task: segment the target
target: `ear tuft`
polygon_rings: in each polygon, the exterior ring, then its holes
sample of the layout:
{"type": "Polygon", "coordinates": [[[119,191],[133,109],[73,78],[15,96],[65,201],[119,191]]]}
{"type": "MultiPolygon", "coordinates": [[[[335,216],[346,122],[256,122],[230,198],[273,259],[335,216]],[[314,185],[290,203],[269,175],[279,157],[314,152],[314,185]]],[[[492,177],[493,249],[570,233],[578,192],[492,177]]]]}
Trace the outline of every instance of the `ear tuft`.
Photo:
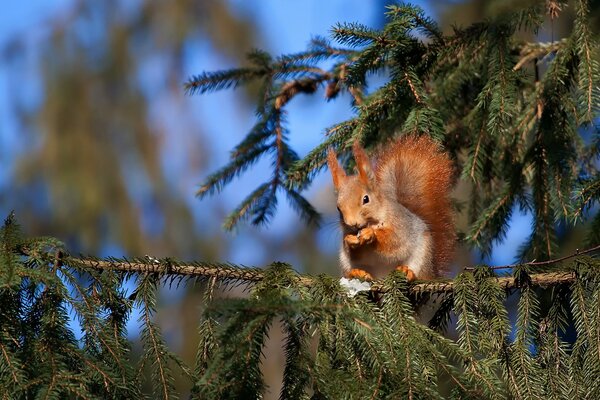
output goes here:
{"type": "Polygon", "coordinates": [[[327,160],[328,166],[331,172],[333,180],[334,188],[337,192],[342,182],[346,178],[346,174],[342,167],[340,166],[335,153],[331,147],[328,151],[327,160]]]}
{"type": "Polygon", "coordinates": [[[361,146],[357,139],[353,145],[353,151],[359,176],[359,178],[363,184],[367,185],[374,180],[374,175],[371,163],[365,151],[361,146]]]}

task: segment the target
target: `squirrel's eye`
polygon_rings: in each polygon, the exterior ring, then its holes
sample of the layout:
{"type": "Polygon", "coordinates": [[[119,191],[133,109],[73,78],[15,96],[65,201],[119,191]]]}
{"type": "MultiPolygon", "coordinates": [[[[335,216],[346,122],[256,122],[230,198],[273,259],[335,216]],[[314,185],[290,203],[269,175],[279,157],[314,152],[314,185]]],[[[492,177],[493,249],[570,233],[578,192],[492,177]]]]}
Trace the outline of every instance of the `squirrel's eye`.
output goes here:
{"type": "Polygon", "coordinates": [[[366,204],[369,203],[369,197],[368,195],[364,195],[363,199],[362,200],[362,204],[366,204]]]}

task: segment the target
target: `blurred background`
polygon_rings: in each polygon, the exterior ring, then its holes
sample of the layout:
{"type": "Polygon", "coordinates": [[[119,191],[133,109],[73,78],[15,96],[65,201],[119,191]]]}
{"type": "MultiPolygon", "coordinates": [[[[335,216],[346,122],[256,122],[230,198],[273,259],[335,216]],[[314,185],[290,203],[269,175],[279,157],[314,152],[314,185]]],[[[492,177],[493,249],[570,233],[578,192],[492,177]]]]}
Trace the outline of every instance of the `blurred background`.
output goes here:
{"type": "MultiPolygon", "coordinates": [[[[274,261],[287,261],[301,272],[337,274],[338,231],[334,197],[327,172],[318,176],[306,195],[325,217],[321,228],[307,227],[282,200],[271,224],[265,227],[242,226],[231,234],[221,230],[222,219],[270,172],[269,160],[257,165],[217,196],[199,202],[193,195],[204,178],[226,162],[229,151],[255,124],[252,88],[193,97],[185,95],[182,84],[193,74],[241,66],[247,51],[259,47],[275,55],[303,51],[313,35],[327,36],[336,22],[359,22],[375,28],[383,26],[386,1],[343,0],[290,2],[273,0],[169,1],[117,0],[107,1],[77,0],[31,0],[4,4],[0,19],[0,215],[3,219],[13,209],[26,235],[50,235],[64,241],[70,251],[101,256],[151,256],[183,259],[228,261],[251,266],[262,266],[274,261]]],[[[349,97],[325,103],[322,90],[316,96],[295,98],[287,108],[291,145],[302,156],[321,141],[324,128],[353,116],[349,97]]],[[[171,347],[190,363],[194,360],[200,299],[199,289],[181,288],[163,291],[158,318],[171,347]]],[[[416,1],[446,30],[478,20],[518,3],[513,1],[416,1]]],[[[507,241],[498,245],[487,263],[500,264],[512,263],[517,247],[529,233],[530,217],[515,211],[507,241]]],[[[558,40],[569,28],[569,9],[559,19],[538,33],[542,41],[558,40]]],[[[465,250],[456,265],[470,264],[480,260],[465,250]]],[[[265,368],[277,369],[282,359],[275,356],[266,361],[265,368]]],[[[135,315],[128,330],[135,341],[137,326],[135,315]]]]}

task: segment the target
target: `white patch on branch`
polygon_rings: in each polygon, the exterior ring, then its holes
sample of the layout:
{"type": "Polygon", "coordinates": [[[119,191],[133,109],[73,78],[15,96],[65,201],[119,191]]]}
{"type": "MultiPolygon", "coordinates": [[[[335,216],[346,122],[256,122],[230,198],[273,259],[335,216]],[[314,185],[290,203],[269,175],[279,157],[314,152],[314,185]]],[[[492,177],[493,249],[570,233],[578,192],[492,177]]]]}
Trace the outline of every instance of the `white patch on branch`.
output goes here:
{"type": "Polygon", "coordinates": [[[367,291],[371,289],[371,282],[362,281],[358,279],[349,279],[342,277],[340,280],[340,285],[345,288],[348,293],[348,297],[354,297],[358,292],[363,291],[367,291]]]}

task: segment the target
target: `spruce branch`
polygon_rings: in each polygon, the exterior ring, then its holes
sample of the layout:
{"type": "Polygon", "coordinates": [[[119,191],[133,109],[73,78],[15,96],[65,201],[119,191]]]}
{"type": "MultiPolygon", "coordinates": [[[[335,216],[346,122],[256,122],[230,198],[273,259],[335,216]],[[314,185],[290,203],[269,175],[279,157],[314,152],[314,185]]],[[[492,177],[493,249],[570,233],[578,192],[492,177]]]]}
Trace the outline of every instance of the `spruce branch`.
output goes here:
{"type": "MultiPolygon", "coordinates": [[[[264,78],[262,99],[257,106],[258,122],[242,141],[233,149],[230,163],[210,176],[197,192],[197,196],[201,198],[208,195],[220,192],[223,188],[267,153],[273,154],[273,173],[270,180],[260,185],[225,219],[224,226],[225,230],[231,230],[242,220],[251,219],[254,225],[267,223],[276,210],[277,202],[277,194],[291,165],[298,161],[298,155],[288,146],[284,122],[285,107],[298,93],[311,94],[315,92],[320,84],[333,78],[334,74],[312,65],[308,62],[322,59],[337,50],[328,48],[324,43],[316,43],[317,50],[298,54],[282,56],[274,60],[265,52],[257,52],[250,55],[249,60],[259,68],[264,78]]],[[[286,193],[290,202],[295,209],[310,222],[318,222],[320,216],[308,201],[297,191],[287,188],[286,193]]],[[[241,74],[240,70],[220,72],[197,81],[195,88],[200,88],[209,84],[208,89],[217,88],[225,88],[232,85],[230,77],[241,74]]]]}
{"type": "Polygon", "coordinates": [[[262,270],[258,268],[253,268],[239,267],[233,264],[227,263],[206,263],[202,262],[182,263],[169,259],[161,260],[149,257],[127,260],[129,259],[122,259],[110,258],[105,260],[92,257],[78,257],[66,255],[62,259],[63,264],[85,269],[100,270],[112,270],[127,273],[139,273],[164,275],[169,274],[222,279],[240,283],[247,282],[257,282],[262,280],[262,270]]]}
{"type": "Polygon", "coordinates": [[[600,199],[600,176],[580,182],[574,193],[576,199],[578,204],[573,215],[574,218],[582,218],[585,210],[591,206],[593,202],[600,199]]]}
{"type": "Polygon", "coordinates": [[[577,17],[575,21],[574,34],[575,38],[573,44],[579,58],[578,69],[578,89],[580,93],[580,102],[583,107],[583,120],[591,124],[597,116],[600,109],[600,86],[598,82],[600,79],[600,64],[598,60],[599,51],[597,42],[593,42],[588,21],[589,13],[589,6],[588,1],[582,0],[576,1],[576,9],[577,17]]]}
{"type": "Polygon", "coordinates": [[[332,29],[334,40],[338,41],[339,43],[353,47],[358,47],[382,40],[379,31],[374,30],[362,24],[356,23],[339,23],[332,29]]]}
{"type": "Polygon", "coordinates": [[[232,160],[232,162],[220,170],[214,173],[207,178],[205,182],[198,190],[196,194],[199,198],[219,192],[235,177],[242,173],[250,166],[258,161],[259,157],[271,148],[267,145],[257,145],[232,160]]]}
{"type": "Polygon", "coordinates": [[[263,71],[251,69],[233,69],[235,70],[212,72],[213,73],[203,72],[202,74],[191,77],[189,81],[184,84],[186,92],[191,95],[198,93],[201,94],[231,88],[236,88],[241,84],[263,74],[263,71]]]}
{"type": "Polygon", "coordinates": [[[492,245],[493,241],[498,241],[504,239],[508,226],[508,221],[512,212],[512,206],[515,200],[513,193],[508,186],[497,200],[481,213],[479,218],[472,227],[471,231],[467,237],[467,240],[476,243],[485,255],[489,254],[492,249],[492,245]]]}
{"type": "MultiPolygon", "coordinates": [[[[353,98],[356,106],[360,106],[364,104],[364,95],[363,91],[360,86],[356,86],[352,84],[347,79],[349,63],[342,63],[339,68],[339,79],[333,81],[328,88],[328,92],[326,92],[326,98],[331,99],[336,97],[339,90],[338,85],[339,87],[340,81],[344,83],[348,91],[353,98]]],[[[350,61],[352,62],[355,61],[355,58],[350,61]]]]}
{"type": "Polygon", "coordinates": [[[292,188],[304,188],[316,174],[325,166],[328,148],[332,148],[338,151],[346,149],[351,141],[351,136],[357,124],[357,120],[350,120],[336,125],[326,131],[328,137],[318,146],[302,159],[295,162],[290,168],[287,173],[287,185],[292,188]]]}
{"type": "Polygon", "coordinates": [[[414,21],[414,25],[429,37],[443,43],[444,41],[444,36],[436,22],[432,19],[426,16],[421,8],[405,4],[401,6],[393,5],[386,6],[388,10],[386,13],[387,16],[393,18],[398,18],[403,15],[411,17],[414,21]]]}
{"type": "MultiPolygon", "coordinates": [[[[260,268],[238,266],[229,263],[181,262],[170,259],[143,258],[130,260],[113,258],[106,260],[89,257],[77,257],[69,255],[61,255],[62,268],[66,265],[85,269],[100,270],[110,270],[131,273],[156,274],[167,277],[172,276],[193,277],[201,279],[215,279],[236,284],[254,284],[265,281],[265,270],[260,268]]],[[[571,283],[575,278],[575,274],[568,269],[558,271],[542,272],[531,274],[531,285],[545,287],[571,283]]],[[[416,295],[424,293],[449,293],[453,291],[456,284],[455,280],[441,280],[437,281],[418,281],[409,286],[409,293],[416,295]]],[[[537,267],[548,266],[600,250],[600,245],[567,256],[545,261],[533,261],[526,263],[493,267],[485,267],[493,270],[516,268],[521,265],[537,267]]],[[[518,279],[508,276],[495,276],[490,278],[495,280],[503,289],[511,289],[519,287],[518,279]]],[[[297,279],[299,284],[306,287],[314,286],[316,278],[308,275],[298,275],[297,279]]],[[[382,282],[377,281],[373,283],[371,291],[385,293],[388,289],[382,282]]],[[[474,267],[465,267],[466,272],[474,271],[474,267]]]]}

